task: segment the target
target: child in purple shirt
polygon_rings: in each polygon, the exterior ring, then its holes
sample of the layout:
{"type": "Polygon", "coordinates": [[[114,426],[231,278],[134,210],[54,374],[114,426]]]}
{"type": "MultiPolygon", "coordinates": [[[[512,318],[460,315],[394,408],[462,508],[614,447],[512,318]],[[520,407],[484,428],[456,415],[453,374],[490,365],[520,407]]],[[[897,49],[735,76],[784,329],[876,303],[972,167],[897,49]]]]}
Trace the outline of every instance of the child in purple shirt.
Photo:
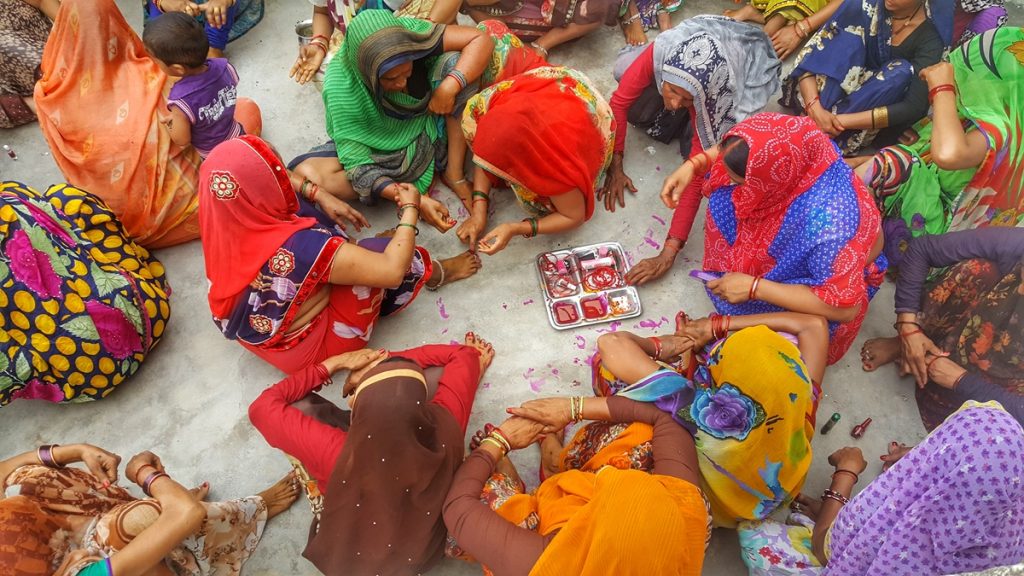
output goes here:
{"type": "Polygon", "coordinates": [[[180,146],[193,146],[204,159],[217,144],[246,133],[259,136],[261,129],[259,110],[251,100],[237,98],[238,75],[233,66],[224,58],[206,58],[209,45],[203,26],[187,14],[171,12],[160,15],[151,21],[144,30],[143,41],[151,56],[168,76],[180,78],[170,89],[168,102],[171,118],[168,124],[172,141],[180,146]]]}

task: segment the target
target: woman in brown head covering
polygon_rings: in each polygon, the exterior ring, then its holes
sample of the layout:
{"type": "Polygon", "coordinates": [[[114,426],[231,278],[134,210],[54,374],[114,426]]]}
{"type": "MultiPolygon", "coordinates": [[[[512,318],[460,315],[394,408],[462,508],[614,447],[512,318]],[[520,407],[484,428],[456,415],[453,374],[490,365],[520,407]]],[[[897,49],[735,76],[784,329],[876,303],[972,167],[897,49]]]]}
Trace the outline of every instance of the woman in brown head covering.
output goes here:
{"type": "MultiPolygon", "coordinates": [[[[352,411],[347,437],[327,482],[323,510],[318,521],[314,522],[304,556],[326,575],[413,575],[426,572],[442,557],[446,536],[441,509],[455,472],[463,458],[464,424],[453,413],[452,408],[439,401],[441,390],[435,398],[421,364],[397,354],[351,379],[346,386],[352,411]]],[[[493,353],[485,342],[486,350],[480,349],[481,364],[488,363],[493,353]]],[[[444,387],[446,378],[442,374],[439,386],[444,387]]]]}

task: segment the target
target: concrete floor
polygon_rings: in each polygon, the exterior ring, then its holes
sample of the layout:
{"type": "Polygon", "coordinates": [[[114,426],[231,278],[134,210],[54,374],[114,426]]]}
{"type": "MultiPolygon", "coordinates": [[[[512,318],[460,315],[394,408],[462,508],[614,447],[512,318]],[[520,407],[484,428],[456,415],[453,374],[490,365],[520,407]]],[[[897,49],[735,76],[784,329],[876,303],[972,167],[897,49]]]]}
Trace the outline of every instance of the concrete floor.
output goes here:
{"type": "MultiPolygon", "coordinates": [[[[103,402],[68,406],[19,400],[0,411],[0,455],[11,455],[44,443],[93,442],[125,457],[148,448],[159,454],[175,478],[188,485],[211,481],[214,500],[256,493],[288,472],[285,456],[268,446],[248,422],[246,408],[262,389],[282,378],[279,372],[220,335],[209,318],[201,245],[194,243],[158,251],[174,288],[172,319],[163,340],[137,375],[103,402]]],[[[467,330],[492,340],[498,353],[479,390],[470,430],[502,419],[505,407],[541,396],[590,393],[586,363],[604,326],[561,332],[549,328],[531,261],[536,252],[615,239],[625,246],[634,262],[655,253],[667,230],[662,222],[671,216],[657,198],[663,178],[681,162],[675,144],[662,146],[630,127],[626,166],[640,192],[615,214],[600,210],[586,227],[558,238],[515,239],[503,253],[485,259],[480,274],[436,293],[424,292],[416,303],[398,317],[381,321],[371,345],[393,349],[460,339],[467,330]]],[[[849,443],[861,447],[870,465],[863,478],[870,481],[880,470],[877,458],[891,439],[916,444],[924,435],[913,398],[912,381],[899,378],[891,366],[869,375],[860,369],[858,350],[865,339],[891,333],[893,286],[887,283],[876,297],[857,342],[845,358],[828,371],[818,417],[821,422],[837,411],[843,418],[832,434],[814,439],[815,460],[805,487],[810,494],[820,493],[830,479],[826,456],[849,443]],[[863,439],[853,440],[847,431],[868,416],[875,421],[863,439]]],[[[288,158],[326,140],[321,99],[312,85],[300,87],[286,77],[297,50],[291,24],[310,15],[307,2],[268,0],[264,22],[230,47],[229,56],[241,75],[240,94],[254,98],[262,106],[265,136],[288,158]]],[[[658,282],[640,289],[644,315],[619,326],[647,336],[672,330],[670,320],[680,308],[695,316],[713,311],[699,283],[686,275],[701,259],[700,222],[673,270],[658,282]]],[[[302,500],[271,523],[258,550],[247,565],[247,575],[317,573],[300,555],[307,537],[311,512],[302,500]]],[[[0,132],[0,144],[9,144],[19,155],[17,162],[0,155],[0,178],[17,180],[41,189],[62,179],[35,124],[0,132]]],[[[614,89],[610,66],[623,43],[618,29],[606,28],[552,54],[553,63],[573,66],[587,73],[607,98],[614,89]]],[[[705,575],[733,576],[745,573],[734,531],[717,530],[705,561],[705,575]]],[[[437,256],[445,257],[463,250],[452,232],[444,237],[427,228],[419,239],[437,256]]],[[[724,0],[704,0],[688,4],[674,21],[701,13],[717,13],[733,4],[724,0]]],[[[531,448],[513,455],[526,480],[536,484],[537,451],[531,448]]],[[[522,217],[510,194],[498,194],[494,223],[522,217]]],[[[381,208],[366,211],[378,231],[394,223],[391,209],[381,208]]],[[[479,574],[478,568],[448,560],[434,574],[479,574]]],[[[118,1],[135,29],[142,29],[138,1],[118,1]]],[[[456,215],[454,196],[444,195],[456,215]]],[[[326,391],[339,400],[340,388],[326,391]]]]}

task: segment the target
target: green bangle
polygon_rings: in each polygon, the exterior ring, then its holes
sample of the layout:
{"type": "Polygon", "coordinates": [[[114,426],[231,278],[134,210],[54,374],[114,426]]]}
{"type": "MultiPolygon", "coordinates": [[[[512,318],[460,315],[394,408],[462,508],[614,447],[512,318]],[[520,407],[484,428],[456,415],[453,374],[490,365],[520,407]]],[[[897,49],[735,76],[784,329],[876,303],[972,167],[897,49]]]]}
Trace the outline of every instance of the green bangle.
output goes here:
{"type": "Polygon", "coordinates": [[[405,223],[400,223],[396,226],[398,227],[402,227],[403,226],[411,228],[414,230],[416,236],[418,236],[419,232],[419,230],[417,226],[413,224],[405,223]]]}
{"type": "Polygon", "coordinates": [[[480,198],[488,202],[490,201],[489,195],[480,191],[473,191],[472,194],[472,198],[480,198]]]}
{"type": "Polygon", "coordinates": [[[538,236],[538,222],[537,218],[528,218],[523,220],[523,222],[529,222],[532,231],[528,234],[523,234],[523,238],[532,238],[538,236]]]}

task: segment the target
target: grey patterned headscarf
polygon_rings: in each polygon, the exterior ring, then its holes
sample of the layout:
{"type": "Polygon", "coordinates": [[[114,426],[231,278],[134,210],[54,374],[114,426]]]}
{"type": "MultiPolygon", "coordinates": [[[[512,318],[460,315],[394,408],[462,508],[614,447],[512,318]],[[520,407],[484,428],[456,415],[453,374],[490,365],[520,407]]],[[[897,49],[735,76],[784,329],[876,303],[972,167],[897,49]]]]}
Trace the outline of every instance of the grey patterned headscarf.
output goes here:
{"type": "Polygon", "coordinates": [[[666,82],[682,88],[694,96],[695,128],[702,145],[706,149],[717,144],[725,133],[737,123],[764,109],[769,99],[779,88],[781,63],[776,56],[770,40],[760,27],[717,16],[704,15],[688,19],[657,37],[654,43],[654,72],[658,90],[666,82]]]}

